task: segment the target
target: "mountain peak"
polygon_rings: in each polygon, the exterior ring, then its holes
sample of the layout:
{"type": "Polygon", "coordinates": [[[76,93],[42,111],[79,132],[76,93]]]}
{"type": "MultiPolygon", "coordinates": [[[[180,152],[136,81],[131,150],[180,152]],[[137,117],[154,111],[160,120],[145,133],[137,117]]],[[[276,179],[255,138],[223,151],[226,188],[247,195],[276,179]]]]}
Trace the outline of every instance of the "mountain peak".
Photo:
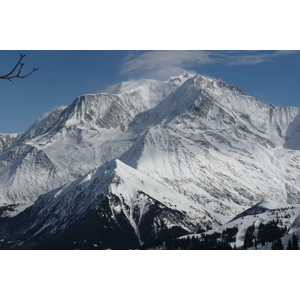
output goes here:
{"type": "Polygon", "coordinates": [[[167,81],[168,82],[174,82],[181,83],[181,84],[185,82],[186,80],[195,76],[195,74],[190,73],[186,71],[184,71],[179,75],[175,76],[171,76],[167,81]]]}

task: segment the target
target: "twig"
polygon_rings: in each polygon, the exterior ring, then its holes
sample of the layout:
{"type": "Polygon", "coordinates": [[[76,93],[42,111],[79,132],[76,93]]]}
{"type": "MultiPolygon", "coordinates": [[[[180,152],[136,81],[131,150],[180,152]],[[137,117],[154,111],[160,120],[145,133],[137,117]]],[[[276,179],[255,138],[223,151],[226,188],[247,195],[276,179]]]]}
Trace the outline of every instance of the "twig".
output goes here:
{"type": "Polygon", "coordinates": [[[0,76],[0,79],[6,79],[10,81],[14,78],[21,78],[23,79],[30,75],[34,72],[38,70],[37,68],[34,68],[31,72],[27,74],[22,76],[20,75],[23,67],[24,65],[24,63],[22,63],[22,59],[27,55],[24,55],[20,54],[20,58],[16,65],[15,66],[10,73],[7,74],[3,76],[0,76]],[[16,70],[18,66],[20,66],[17,74],[15,75],[12,74],[16,71],[16,70]]]}

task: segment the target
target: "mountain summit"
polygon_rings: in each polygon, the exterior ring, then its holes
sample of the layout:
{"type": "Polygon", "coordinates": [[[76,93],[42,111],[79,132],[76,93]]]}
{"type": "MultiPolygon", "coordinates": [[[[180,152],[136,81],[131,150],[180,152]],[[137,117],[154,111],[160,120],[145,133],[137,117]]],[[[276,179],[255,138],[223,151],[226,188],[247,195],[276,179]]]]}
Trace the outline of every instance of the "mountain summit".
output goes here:
{"type": "Polygon", "coordinates": [[[135,248],[154,239],[206,230],[220,226],[264,199],[281,203],[298,204],[300,192],[299,168],[300,156],[300,109],[295,107],[283,108],[267,105],[248,95],[239,88],[218,80],[185,72],[166,81],[144,80],[129,81],[110,87],[105,93],[83,95],[74,100],[69,106],[59,108],[42,116],[25,132],[14,135],[0,135],[0,220],[6,227],[5,239],[15,237],[14,246],[21,244],[52,248],[54,243],[66,248],[135,248]]]}

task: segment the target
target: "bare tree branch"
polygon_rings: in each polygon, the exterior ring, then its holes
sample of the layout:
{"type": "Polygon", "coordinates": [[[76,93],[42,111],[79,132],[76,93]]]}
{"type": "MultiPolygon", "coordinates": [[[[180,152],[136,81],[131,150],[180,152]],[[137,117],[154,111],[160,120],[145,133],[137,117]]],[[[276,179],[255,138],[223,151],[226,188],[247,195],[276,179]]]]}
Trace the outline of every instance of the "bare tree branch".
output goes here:
{"type": "Polygon", "coordinates": [[[30,75],[34,72],[38,70],[37,68],[34,68],[31,72],[27,74],[22,76],[20,75],[23,67],[24,65],[24,63],[22,63],[22,59],[27,55],[24,55],[20,54],[20,58],[16,65],[15,66],[10,73],[7,74],[3,76],[0,76],[0,79],[6,79],[10,81],[14,78],[21,78],[23,79],[30,75]],[[14,73],[18,67],[19,65],[19,69],[16,75],[13,75],[14,73]]]}

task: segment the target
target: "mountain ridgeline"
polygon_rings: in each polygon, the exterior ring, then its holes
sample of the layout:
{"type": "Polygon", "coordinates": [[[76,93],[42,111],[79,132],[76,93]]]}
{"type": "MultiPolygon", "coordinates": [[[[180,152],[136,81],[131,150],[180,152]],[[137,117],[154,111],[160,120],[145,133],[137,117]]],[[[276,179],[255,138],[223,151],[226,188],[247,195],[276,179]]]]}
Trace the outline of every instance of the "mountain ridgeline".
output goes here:
{"type": "Polygon", "coordinates": [[[172,249],[271,249],[271,242],[280,239],[286,247],[294,234],[298,238],[300,208],[300,108],[269,106],[248,95],[240,89],[218,80],[185,72],[164,82],[145,79],[125,82],[109,88],[105,93],[82,95],[68,106],[59,108],[40,117],[27,131],[16,134],[0,134],[0,249],[143,249],[147,248],[172,249]],[[279,218],[271,217],[270,210],[280,208],[289,212],[279,218]],[[265,234],[271,226],[276,226],[269,240],[265,234]]]}

